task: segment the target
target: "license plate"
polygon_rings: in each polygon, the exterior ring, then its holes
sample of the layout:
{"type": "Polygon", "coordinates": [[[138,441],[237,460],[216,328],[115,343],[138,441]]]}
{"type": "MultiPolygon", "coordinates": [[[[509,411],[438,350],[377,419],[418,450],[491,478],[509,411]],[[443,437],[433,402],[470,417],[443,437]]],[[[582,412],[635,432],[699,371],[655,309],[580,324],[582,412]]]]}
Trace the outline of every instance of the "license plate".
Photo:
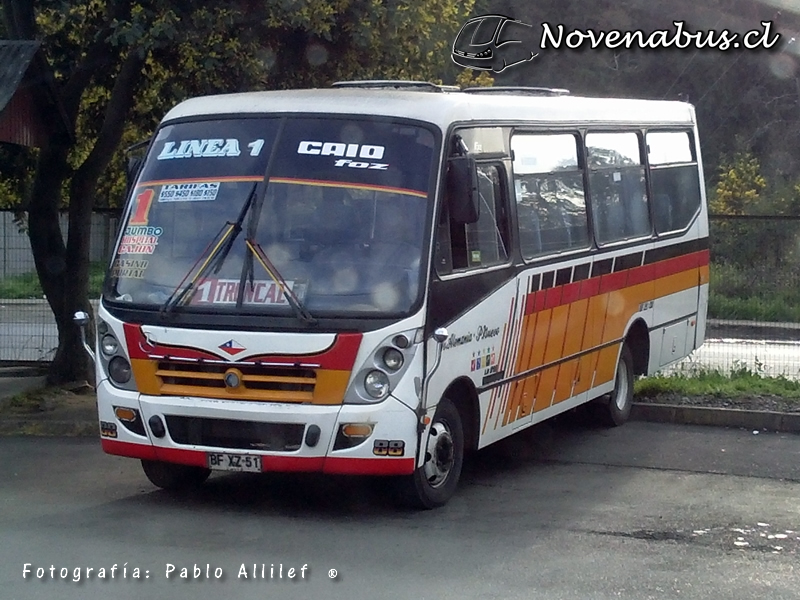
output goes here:
{"type": "Polygon", "coordinates": [[[231,471],[254,472],[261,473],[261,456],[224,453],[207,453],[207,462],[208,468],[215,470],[231,471]]]}

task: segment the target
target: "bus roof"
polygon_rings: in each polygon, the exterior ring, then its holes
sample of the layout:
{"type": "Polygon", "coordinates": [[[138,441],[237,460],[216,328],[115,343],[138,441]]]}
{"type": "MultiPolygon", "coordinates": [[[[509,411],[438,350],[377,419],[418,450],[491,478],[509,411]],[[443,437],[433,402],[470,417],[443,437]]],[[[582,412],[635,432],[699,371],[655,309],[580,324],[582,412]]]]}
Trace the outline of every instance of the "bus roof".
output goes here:
{"type": "Polygon", "coordinates": [[[437,92],[390,89],[365,89],[347,88],[312,89],[253,92],[200,97],[184,101],[168,112],[163,121],[202,116],[242,114],[294,113],[345,114],[352,115],[359,114],[414,119],[435,124],[445,131],[452,123],[467,122],[498,122],[630,124],[686,125],[695,123],[694,106],[684,102],[670,101],[594,98],[566,95],[542,96],[508,93],[437,92]]]}

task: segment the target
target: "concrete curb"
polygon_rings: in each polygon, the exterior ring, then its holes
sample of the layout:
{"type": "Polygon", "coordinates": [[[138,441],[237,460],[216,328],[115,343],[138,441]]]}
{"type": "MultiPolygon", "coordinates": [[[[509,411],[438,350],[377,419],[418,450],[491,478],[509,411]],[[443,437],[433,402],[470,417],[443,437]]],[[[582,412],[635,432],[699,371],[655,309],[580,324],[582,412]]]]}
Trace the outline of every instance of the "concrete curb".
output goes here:
{"type": "Polygon", "coordinates": [[[784,413],[743,410],[674,405],[634,403],[631,415],[632,420],[679,424],[715,426],[720,427],[731,427],[782,432],[800,432],[800,413],[784,413]]]}

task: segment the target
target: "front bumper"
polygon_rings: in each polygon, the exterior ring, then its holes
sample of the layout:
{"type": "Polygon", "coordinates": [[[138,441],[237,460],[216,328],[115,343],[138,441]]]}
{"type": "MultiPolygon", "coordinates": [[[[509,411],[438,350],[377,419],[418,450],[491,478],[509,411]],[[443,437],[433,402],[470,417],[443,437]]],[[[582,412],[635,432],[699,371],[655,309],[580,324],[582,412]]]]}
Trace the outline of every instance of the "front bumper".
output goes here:
{"type": "Polygon", "coordinates": [[[260,455],[263,472],[313,472],[360,475],[399,475],[412,473],[415,466],[417,443],[417,418],[412,410],[391,396],[379,404],[327,406],[304,404],[222,400],[192,397],[150,396],[114,388],[106,379],[98,387],[98,412],[101,425],[103,450],[110,454],[135,458],[206,467],[208,452],[260,455]],[[372,434],[355,447],[335,449],[337,434],[344,423],[369,423],[373,425],[372,434]],[[135,432],[115,415],[115,406],[138,409],[144,427],[135,432]],[[291,442],[267,440],[259,446],[279,447],[278,450],[265,451],[253,446],[253,431],[281,436],[287,431],[295,431],[291,442]],[[401,442],[405,450],[401,456],[377,455],[376,448],[386,446],[380,442],[401,442]],[[158,417],[167,425],[164,437],[156,437],[148,424],[151,417],[158,417]],[[320,429],[316,443],[307,433],[313,425],[320,429]],[[179,433],[175,423],[187,424],[179,433]]]}

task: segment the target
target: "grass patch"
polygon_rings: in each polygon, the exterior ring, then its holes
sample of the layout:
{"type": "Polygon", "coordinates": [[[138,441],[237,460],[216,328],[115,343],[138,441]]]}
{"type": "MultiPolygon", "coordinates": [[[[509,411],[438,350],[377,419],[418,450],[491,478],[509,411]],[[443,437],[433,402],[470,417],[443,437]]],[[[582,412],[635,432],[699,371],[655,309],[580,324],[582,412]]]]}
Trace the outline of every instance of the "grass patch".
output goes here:
{"type": "Polygon", "coordinates": [[[792,268],[770,269],[763,266],[747,268],[731,264],[712,263],[710,267],[709,299],[708,314],[710,318],[778,322],[800,322],[800,272],[792,268]]]}
{"type": "MultiPolygon", "coordinates": [[[[43,294],[37,274],[35,272],[6,277],[0,281],[0,298],[7,299],[39,299],[43,298],[43,294]]],[[[89,297],[100,297],[106,270],[106,264],[103,262],[92,262],[89,267],[89,297]]]]}
{"type": "Polygon", "coordinates": [[[746,368],[741,368],[728,373],[717,370],[696,370],[648,377],[635,381],[635,395],[642,397],[653,397],[676,394],[686,396],[708,396],[722,398],[735,398],[743,396],[776,396],[800,401],[800,382],[781,377],[767,377],[746,368]]]}

